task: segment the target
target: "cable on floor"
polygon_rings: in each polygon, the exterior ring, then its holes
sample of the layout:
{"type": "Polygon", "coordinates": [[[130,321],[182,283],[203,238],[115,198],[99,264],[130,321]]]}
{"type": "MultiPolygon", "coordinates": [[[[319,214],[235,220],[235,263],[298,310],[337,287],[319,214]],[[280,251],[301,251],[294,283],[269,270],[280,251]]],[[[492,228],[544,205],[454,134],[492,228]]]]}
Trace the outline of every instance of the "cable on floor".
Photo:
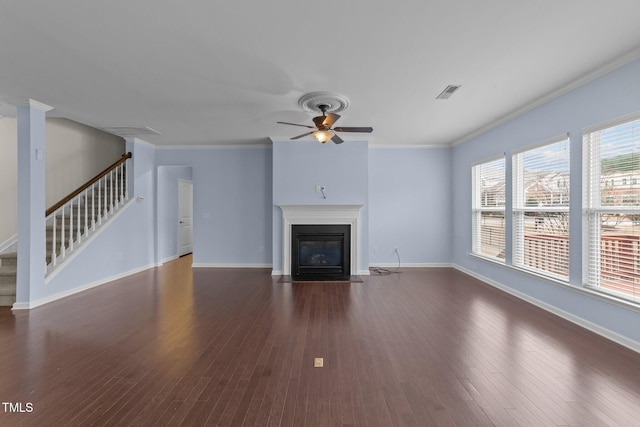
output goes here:
{"type": "Polygon", "coordinates": [[[398,264],[396,268],[392,270],[390,269],[379,267],[371,267],[369,268],[370,272],[371,272],[377,275],[384,275],[399,274],[403,272],[400,271],[400,267],[401,263],[399,253],[397,247],[394,252],[395,252],[396,256],[397,256],[398,264]]]}

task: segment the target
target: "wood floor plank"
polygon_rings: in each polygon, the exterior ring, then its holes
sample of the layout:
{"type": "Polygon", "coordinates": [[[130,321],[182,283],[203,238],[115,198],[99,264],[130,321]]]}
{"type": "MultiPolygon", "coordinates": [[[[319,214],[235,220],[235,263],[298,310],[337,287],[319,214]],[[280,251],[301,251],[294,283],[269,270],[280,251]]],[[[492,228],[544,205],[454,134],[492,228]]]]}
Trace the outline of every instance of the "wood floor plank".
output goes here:
{"type": "Polygon", "coordinates": [[[257,426],[472,426],[567,425],[577,426],[634,425],[640,417],[640,355],[450,268],[408,269],[390,276],[365,276],[361,282],[280,283],[267,269],[190,269],[190,256],[25,312],[0,308],[0,396],[4,402],[32,403],[33,412],[15,413],[0,407],[0,426],[83,425],[199,426],[210,425],[257,426]],[[324,368],[313,368],[313,358],[323,357],[324,368]]]}

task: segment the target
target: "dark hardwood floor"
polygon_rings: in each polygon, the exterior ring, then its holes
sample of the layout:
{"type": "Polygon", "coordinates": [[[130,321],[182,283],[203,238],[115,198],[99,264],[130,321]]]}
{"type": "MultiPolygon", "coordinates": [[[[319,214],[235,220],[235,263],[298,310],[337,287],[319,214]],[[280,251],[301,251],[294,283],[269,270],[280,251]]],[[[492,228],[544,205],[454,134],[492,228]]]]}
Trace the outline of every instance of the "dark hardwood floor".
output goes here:
{"type": "Polygon", "coordinates": [[[361,283],[280,283],[265,269],[191,269],[189,256],[156,268],[29,311],[0,311],[0,426],[128,425],[345,426],[513,426],[520,425],[627,426],[640,425],[640,355],[505,294],[452,269],[405,269],[401,274],[364,277],[361,283]],[[324,360],[323,368],[313,368],[314,357],[324,360]]]}

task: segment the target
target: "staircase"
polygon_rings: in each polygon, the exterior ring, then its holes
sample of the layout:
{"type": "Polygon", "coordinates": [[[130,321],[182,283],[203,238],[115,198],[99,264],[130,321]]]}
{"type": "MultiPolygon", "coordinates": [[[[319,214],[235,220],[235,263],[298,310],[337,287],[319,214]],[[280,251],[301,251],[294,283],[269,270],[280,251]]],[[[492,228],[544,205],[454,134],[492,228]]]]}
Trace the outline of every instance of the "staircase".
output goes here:
{"type": "Polygon", "coordinates": [[[17,253],[7,253],[3,254],[0,254],[0,306],[10,306],[16,301],[16,286],[17,264],[17,253]]]}
{"type": "MultiPolygon", "coordinates": [[[[48,210],[46,214],[46,232],[44,237],[46,244],[46,275],[50,274],[55,270],[97,230],[128,200],[126,162],[131,157],[131,153],[127,153],[118,161],[48,210]]],[[[12,306],[16,301],[17,253],[5,253],[0,255],[0,306],[12,306]]]]}

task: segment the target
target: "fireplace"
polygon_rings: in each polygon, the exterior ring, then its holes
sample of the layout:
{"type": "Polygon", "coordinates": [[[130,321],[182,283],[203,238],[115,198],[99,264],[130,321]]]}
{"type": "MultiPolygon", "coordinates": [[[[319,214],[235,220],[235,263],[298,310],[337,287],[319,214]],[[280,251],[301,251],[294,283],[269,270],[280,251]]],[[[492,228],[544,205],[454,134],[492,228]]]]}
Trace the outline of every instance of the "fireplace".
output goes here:
{"type": "MultiPolygon", "coordinates": [[[[349,262],[344,265],[344,275],[354,277],[363,274],[368,274],[368,269],[359,269],[360,261],[360,211],[363,205],[278,205],[282,211],[282,227],[281,232],[282,240],[274,239],[276,246],[280,240],[281,247],[273,249],[281,254],[281,271],[275,269],[271,274],[287,277],[293,276],[292,268],[292,230],[294,226],[301,225],[349,225],[348,240],[345,240],[347,247],[342,254],[349,254],[349,262]]],[[[273,265],[280,265],[277,261],[273,265]]]]}
{"type": "Polygon", "coordinates": [[[347,279],[350,275],[350,246],[351,225],[347,224],[307,224],[303,225],[292,225],[291,232],[291,275],[294,280],[340,280],[347,279]]]}

